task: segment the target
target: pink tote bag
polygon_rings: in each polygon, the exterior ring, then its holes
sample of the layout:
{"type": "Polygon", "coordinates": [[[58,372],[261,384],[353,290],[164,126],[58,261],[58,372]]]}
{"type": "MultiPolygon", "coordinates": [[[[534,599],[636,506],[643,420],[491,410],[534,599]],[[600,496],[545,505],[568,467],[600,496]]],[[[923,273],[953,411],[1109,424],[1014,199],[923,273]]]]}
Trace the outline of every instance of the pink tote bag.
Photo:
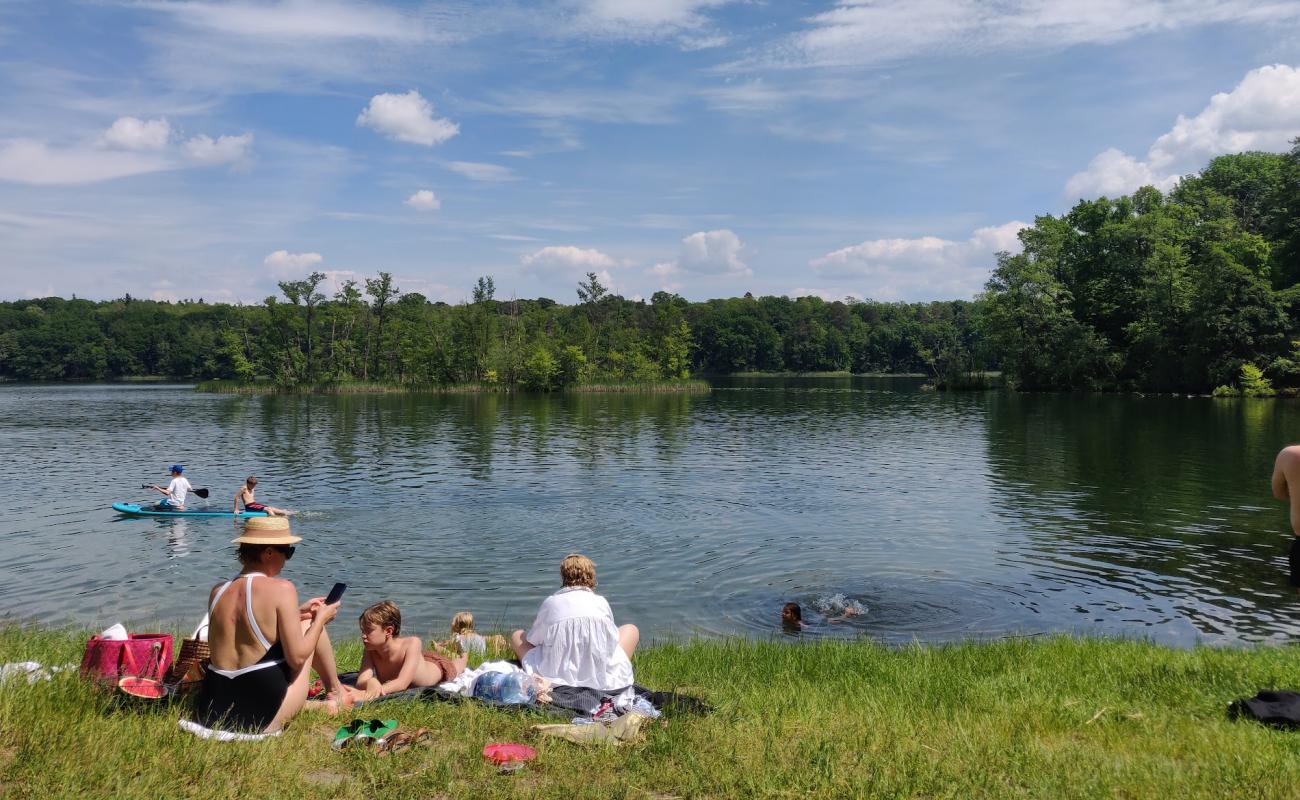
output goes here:
{"type": "Polygon", "coordinates": [[[94,636],[87,643],[80,669],[82,676],[115,686],[121,677],[138,677],[161,680],[172,660],[173,638],[171,634],[129,634],[128,640],[110,640],[94,636]]]}

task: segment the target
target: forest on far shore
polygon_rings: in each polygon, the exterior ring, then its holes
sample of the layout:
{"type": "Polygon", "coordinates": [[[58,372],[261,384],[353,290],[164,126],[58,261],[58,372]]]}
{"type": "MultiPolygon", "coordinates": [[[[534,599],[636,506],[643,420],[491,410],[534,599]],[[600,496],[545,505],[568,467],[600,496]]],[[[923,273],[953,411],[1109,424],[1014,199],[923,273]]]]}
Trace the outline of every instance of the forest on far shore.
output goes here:
{"type": "Polygon", "coordinates": [[[255,305],[139,300],[128,295],[112,301],[48,298],[0,303],[0,378],[41,381],[108,380],[153,376],[187,380],[265,381],[287,388],[362,381],[418,386],[472,383],[544,391],[590,382],[642,383],[754,371],[892,373],[925,373],[941,386],[979,385],[978,374],[999,369],[1008,385],[1027,390],[1157,391],[1265,394],[1300,385],[1300,145],[1286,154],[1244,153],[1220,156],[1166,193],[1147,186],[1128,196],[1081,201],[1063,216],[1042,215],[1020,233],[1021,253],[999,253],[985,291],[975,299],[913,303],[751,296],[695,302],[661,291],[646,302],[613,295],[591,274],[577,286],[574,305],[546,298],[499,300],[491,276],[479,277],[468,301],[454,306],[401,290],[386,271],[326,296],[321,272],[279,284],[280,294],[255,305]]]}

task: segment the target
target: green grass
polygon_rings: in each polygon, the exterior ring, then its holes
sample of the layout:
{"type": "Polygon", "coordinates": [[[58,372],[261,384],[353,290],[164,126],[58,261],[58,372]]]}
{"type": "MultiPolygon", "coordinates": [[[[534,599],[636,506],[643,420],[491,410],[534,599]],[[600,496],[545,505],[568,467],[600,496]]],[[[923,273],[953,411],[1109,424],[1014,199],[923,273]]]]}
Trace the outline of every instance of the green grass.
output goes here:
{"type": "MultiPolygon", "coordinates": [[[[468,704],[394,703],[382,707],[382,716],[435,730],[432,747],[386,756],[360,751],[332,752],[328,741],[338,721],[316,712],[301,715],[279,739],[257,744],[204,742],[177,729],[177,709],[124,710],[71,674],[33,685],[11,683],[0,689],[0,796],[9,798],[98,797],[457,798],[479,797],[636,798],[699,797],[1043,797],[1295,797],[1300,783],[1300,736],[1225,718],[1226,703],[1262,688],[1300,685],[1300,647],[1176,650],[1145,642],[1063,638],[891,649],[865,642],[722,641],[650,646],[634,659],[640,682],[697,694],[718,707],[707,718],[679,718],[649,727],[644,742],[617,749],[586,748],[557,740],[539,740],[528,726],[547,720],[468,704]],[[536,745],[540,758],[519,775],[500,776],[479,757],[484,743],[515,740],[536,745]]],[[[10,627],[0,630],[0,662],[31,659],[56,664],[78,660],[84,639],[76,635],[10,627]]],[[[356,664],[359,648],[354,641],[339,648],[342,665],[356,664]]]]}

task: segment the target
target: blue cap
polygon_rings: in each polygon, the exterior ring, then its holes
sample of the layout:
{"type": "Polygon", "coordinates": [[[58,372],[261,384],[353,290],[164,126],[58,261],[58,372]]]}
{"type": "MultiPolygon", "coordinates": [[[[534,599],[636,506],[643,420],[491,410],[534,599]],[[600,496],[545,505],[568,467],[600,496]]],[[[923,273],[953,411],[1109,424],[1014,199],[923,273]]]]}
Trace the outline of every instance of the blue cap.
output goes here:
{"type": "Polygon", "coordinates": [[[169,472],[182,473],[183,471],[183,466],[179,464],[173,464],[170,468],[169,472]]]}

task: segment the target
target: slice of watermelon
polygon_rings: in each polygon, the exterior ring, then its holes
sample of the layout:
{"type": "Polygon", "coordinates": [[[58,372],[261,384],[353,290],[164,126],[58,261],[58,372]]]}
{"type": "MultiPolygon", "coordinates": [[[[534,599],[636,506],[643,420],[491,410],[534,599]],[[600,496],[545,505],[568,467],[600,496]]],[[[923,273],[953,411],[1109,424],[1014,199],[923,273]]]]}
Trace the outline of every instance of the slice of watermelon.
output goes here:
{"type": "Polygon", "coordinates": [[[129,696],[146,699],[163,699],[167,694],[167,690],[163,683],[155,679],[136,677],[124,677],[119,680],[118,689],[129,696]]]}

